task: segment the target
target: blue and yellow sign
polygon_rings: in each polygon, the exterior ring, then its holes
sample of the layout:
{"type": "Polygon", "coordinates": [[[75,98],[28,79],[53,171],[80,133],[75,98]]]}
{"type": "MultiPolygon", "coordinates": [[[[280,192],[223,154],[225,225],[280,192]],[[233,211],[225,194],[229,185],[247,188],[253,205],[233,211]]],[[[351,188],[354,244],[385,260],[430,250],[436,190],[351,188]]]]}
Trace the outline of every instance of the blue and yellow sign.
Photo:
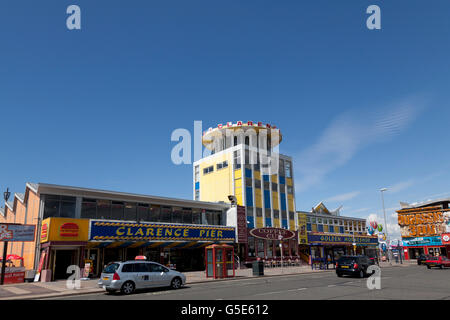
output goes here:
{"type": "Polygon", "coordinates": [[[185,225],[146,223],[139,223],[111,222],[100,220],[90,220],[90,231],[89,240],[92,241],[179,241],[220,241],[235,242],[235,229],[232,227],[208,226],[185,225]]]}
{"type": "Polygon", "coordinates": [[[375,237],[347,236],[329,235],[321,234],[308,234],[308,241],[310,242],[329,243],[352,244],[353,242],[359,244],[378,245],[378,239],[375,235],[375,237]]]}

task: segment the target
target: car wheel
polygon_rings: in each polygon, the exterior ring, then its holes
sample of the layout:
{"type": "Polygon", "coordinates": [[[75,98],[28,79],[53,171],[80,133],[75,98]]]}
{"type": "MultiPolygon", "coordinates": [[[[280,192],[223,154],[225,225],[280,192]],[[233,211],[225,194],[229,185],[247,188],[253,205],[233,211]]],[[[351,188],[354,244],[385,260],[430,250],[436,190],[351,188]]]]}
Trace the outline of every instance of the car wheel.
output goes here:
{"type": "Polygon", "coordinates": [[[128,281],[124,283],[121,288],[121,292],[124,294],[130,294],[134,292],[135,288],[134,282],[128,281]]]}
{"type": "Polygon", "coordinates": [[[180,278],[179,277],[175,277],[171,282],[171,288],[173,289],[177,289],[181,288],[182,284],[182,282],[180,278]]]}
{"type": "Polygon", "coordinates": [[[443,265],[440,265],[439,268],[442,269],[443,269],[443,265]]]}
{"type": "Polygon", "coordinates": [[[428,269],[432,269],[431,268],[428,264],[427,267],[428,269]]]}
{"type": "Polygon", "coordinates": [[[340,277],[344,276],[340,273],[337,273],[338,278],[339,277],[340,277]]]}

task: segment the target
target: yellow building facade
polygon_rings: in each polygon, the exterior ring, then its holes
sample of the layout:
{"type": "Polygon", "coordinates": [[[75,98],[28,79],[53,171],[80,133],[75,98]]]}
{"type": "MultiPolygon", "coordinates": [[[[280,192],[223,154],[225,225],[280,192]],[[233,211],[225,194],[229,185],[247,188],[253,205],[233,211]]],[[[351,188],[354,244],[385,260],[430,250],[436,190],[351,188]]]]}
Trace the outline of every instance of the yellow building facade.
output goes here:
{"type": "Polygon", "coordinates": [[[203,144],[210,154],[193,163],[193,196],[195,200],[214,202],[219,201],[230,202],[229,196],[234,196],[238,205],[246,207],[248,229],[265,227],[284,228],[294,231],[298,229],[296,213],[294,182],[292,167],[292,158],[278,153],[277,147],[281,141],[281,135],[278,128],[258,122],[243,122],[239,121],[235,123],[219,124],[215,129],[211,128],[203,134],[203,144]]]}

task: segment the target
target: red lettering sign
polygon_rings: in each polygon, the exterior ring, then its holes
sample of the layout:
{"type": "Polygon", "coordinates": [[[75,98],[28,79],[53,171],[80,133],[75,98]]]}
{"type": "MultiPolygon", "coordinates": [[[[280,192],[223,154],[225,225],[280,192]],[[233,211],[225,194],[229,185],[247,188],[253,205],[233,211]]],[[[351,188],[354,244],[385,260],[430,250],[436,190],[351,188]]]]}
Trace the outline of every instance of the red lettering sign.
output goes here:
{"type": "Polygon", "coordinates": [[[246,211],[245,207],[241,206],[237,206],[237,233],[238,243],[246,243],[248,242],[247,233],[247,224],[246,211]]]}

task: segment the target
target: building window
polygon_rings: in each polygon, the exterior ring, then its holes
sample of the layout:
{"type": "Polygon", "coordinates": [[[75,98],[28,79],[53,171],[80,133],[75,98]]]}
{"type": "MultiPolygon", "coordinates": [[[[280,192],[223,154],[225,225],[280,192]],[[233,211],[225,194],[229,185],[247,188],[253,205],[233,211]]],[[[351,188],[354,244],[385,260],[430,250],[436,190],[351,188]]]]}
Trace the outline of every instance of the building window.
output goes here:
{"type": "Polygon", "coordinates": [[[182,223],[188,224],[192,224],[192,220],[193,216],[192,213],[192,209],[188,208],[183,208],[182,215],[182,223]]]}
{"type": "Polygon", "coordinates": [[[123,220],[124,214],[124,203],[122,202],[112,201],[111,210],[111,219],[116,220],[123,220]]]}
{"type": "Polygon", "coordinates": [[[260,258],[264,258],[264,244],[265,240],[261,239],[258,239],[257,244],[257,249],[258,251],[257,256],[260,258]]]}
{"type": "Polygon", "coordinates": [[[162,206],[161,208],[160,221],[163,222],[171,222],[172,208],[168,206],[162,206]]]}
{"type": "Polygon", "coordinates": [[[267,208],[265,210],[265,217],[267,218],[271,218],[271,210],[267,208]]]}
{"type": "Polygon", "coordinates": [[[56,195],[45,195],[44,212],[44,218],[51,217],[66,217],[73,218],[75,217],[76,199],[75,197],[62,196],[56,195]]]}
{"type": "Polygon", "coordinates": [[[262,208],[256,208],[256,216],[258,217],[262,217],[262,208]]]}
{"type": "Polygon", "coordinates": [[[273,242],[272,240],[268,240],[267,243],[267,254],[268,258],[272,258],[273,256],[273,242]]]}
{"type": "Polygon", "coordinates": [[[200,192],[197,188],[197,190],[195,190],[195,200],[198,201],[199,201],[200,192]]]}
{"type": "Polygon", "coordinates": [[[250,236],[248,236],[248,256],[251,257],[255,257],[255,241],[254,237],[250,236]]]}
{"type": "Polygon", "coordinates": [[[274,219],[279,219],[279,210],[273,210],[274,215],[274,219]]]}
{"type": "Polygon", "coordinates": [[[277,183],[273,183],[272,181],[272,191],[277,191],[278,189],[278,184],[277,183]]]}
{"type": "Polygon", "coordinates": [[[289,194],[293,194],[293,187],[291,186],[287,186],[287,193],[289,194]]]}
{"type": "Polygon", "coordinates": [[[290,161],[286,161],[285,164],[285,170],[286,174],[284,175],[288,178],[291,178],[292,177],[291,172],[291,163],[290,161]]]}
{"type": "Polygon", "coordinates": [[[295,220],[295,216],[294,212],[289,212],[289,219],[291,220],[295,220]]]}
{"type": "Polygon", "coordinates": [[[217,163],[217,166],[216,164],[217,170],[218,170],[228,167],[228,161],[222,161],[224,162],[217,163]]]}
{"type": "Polygon", "coordinates": [[[203,169],[203,173],[204,175],[210,173],[214,171],[214,166],[210,166],[208,167],[203,169]]]}
{"type": "Polygon", "coordinates": [[[199,180],[199,166],[195,166],[195,172],[194,176],[195,182],[198,182],[199,180]]]}
{"type": "Polygon", "coordinates": [[[234,151],[233,157],[234,161],[234,165],[235,169],[240,169],[241,167],[241,155],[240,151],[234,151]]]}
{"type": "Polygon", "coordinates": [[[161,211],[160,206],[156,205],[151,205],[149,209],[149,221],[152,222],[159,222],[160,220],[161,211]]]}
{"type": "Polygon", "coordinates": [[[97,217],[100,219],[110,219],[111,217],[111,201],[109,200],[97,200],[97,217]]]}
{"type": "Polygon", "coordinates": [[[174,207],[172,213],[172,217],[171,222],[174,223],[182,223],[182,209],[178,207],[174,207]]]}
{"type": "Polygon", "coordinates": [[[92,219],[96,219],[97,215],[96,216],[97,208],[97,203],[95,199],[91,199],[83,198],[81,212],[81,218],[92,219]]]}
{"type": "Polygon", "coordinates": [[[150,221],[149,212],[149,204],[141,203],[139,203],[137,209],[137,220],[140,221],[150,221]]]}
{"type": "Polygon", "coordinates": [[[199,209],[193,209],[192,212],[192,221],[193,219],[192,223],[195,224],[201,224],[201,210],[199,209]]]}
{"type": "Polygon", "coordinates": [[[256,180],[254,180],[255,182],[255,188],[260,189],[261,189],[261,180],[254,179],[256,180]]]}

